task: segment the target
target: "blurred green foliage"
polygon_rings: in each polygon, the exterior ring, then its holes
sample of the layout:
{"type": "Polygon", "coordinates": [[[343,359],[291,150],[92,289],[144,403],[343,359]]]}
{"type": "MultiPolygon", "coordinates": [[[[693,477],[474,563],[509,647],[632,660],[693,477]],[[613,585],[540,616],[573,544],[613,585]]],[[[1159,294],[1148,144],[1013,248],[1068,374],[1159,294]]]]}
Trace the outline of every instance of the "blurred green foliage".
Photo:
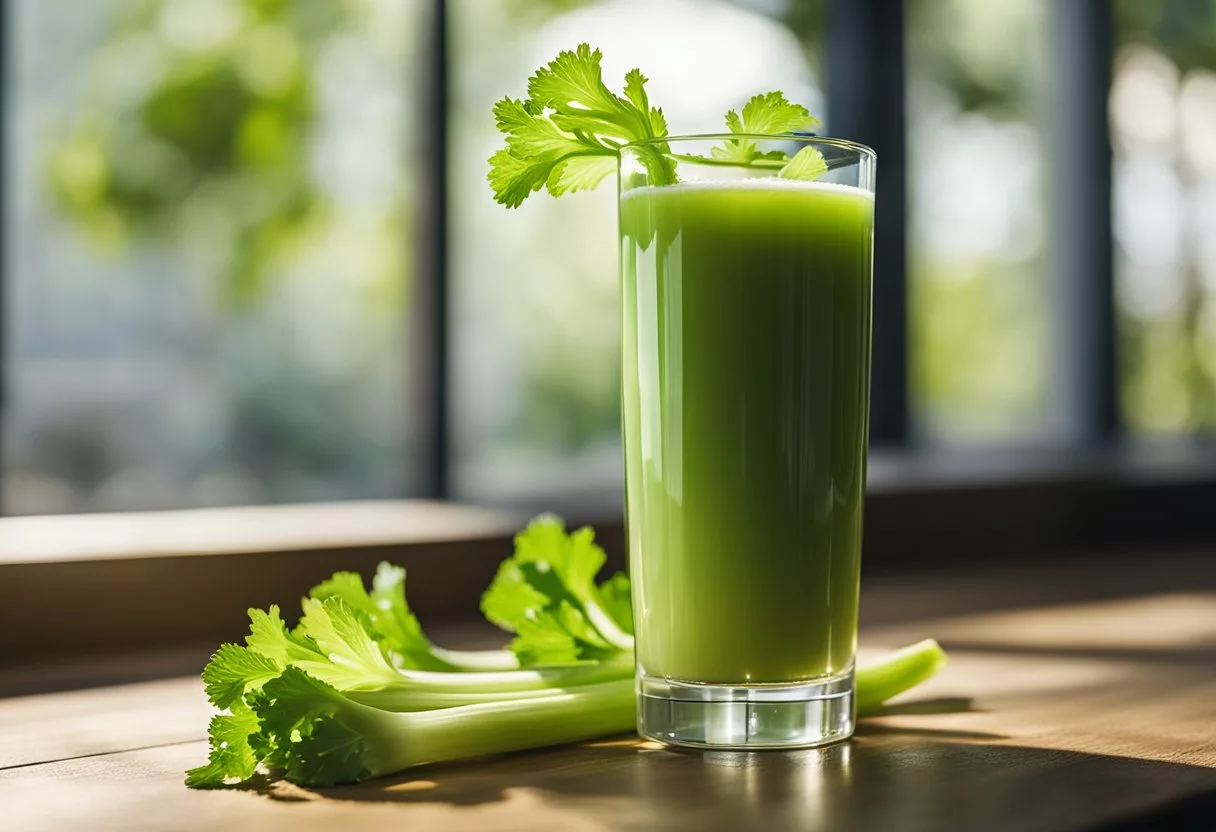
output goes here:
{"type": "Polygon", "coordinates": [[[1007,222],[1013,211],[1032,218],[1047,211],[1041,184],[1041,150],[1021,137],[1043,134],[1045,36],[1040,26],[1046,4],[1007,0],[908,0],[909,244],[909,360],[913,409],[918,431],[931,441],[956,442],[1018,441],[1032,437],[1042,429],[1047,406],[1045,250],[1034,221],[981,246],[968,245],[968,238],[994,232],[984,223],[1007,222]],[[1009,175],[1016,165],[1026,165],[1031,185],[1016,197],[1029,203],[974,214],[942,209],[952,204],[973,205],[978,192],[996,200],[1011,200],[1009,175]],[[963,241],[963,245],[943,245],[942,237],[963,241]]]}
{"type": "MultiPolygon", "coordinates": [[[[95,250],[119,254],[146,242],[215,260],[222,296],[244,308],[266,297],[267,281],[339,222],[330,196],[317,184],[309,154],[317,126],[321,55],[329,39],[357,24],[365,0],[126,0],[118,5],[104,44],[89,59],[90,71],[66,128],[48,137],[43,153],[44,184],[57,209],[95,250]]],[[[1034,431],[1046,404],[1043,251],[1024,252],[1002,259],[960,261],[912,251],[910,358],[918,412],[936,435],[1002,438],[1034,431]]],[[[351,462],[363,414],[351,415],[352,402],[371,371],[339,380],[319,374],[293,335],[274,347],[284,354],[237,381],[229,446],[234,456],[267,483],[288,468],[330,478],[351,462]]],[[[946,101],[952,116],[977,114],[998,125],[1027,124],[1037,130],[1044,94],[1039,56],[1024,49],[1026,38],[1005,29],[999,4],[976,0],[910,0],[908,10],[910,79],[928,79],[934,105],[946,101]]],[[[518,405],[495,436],[564,459],[615,434],[619,421],[618,377],[607,365],[587,367],[588,350],[569,347],[580,333],[555,329],[532,339],[537,343],[520,371],[518,405]]],[[[1129,420],[1138,428],[1198,422],[1216,426],[1216,367],[1201,339],[1201,278],[1192,272],[1183,316],[1169,323],[1125,317],[1120,322],[1121,381],[1129,420]]],[[[1151,43],[1185,72],[1198,67],[1216,71],[1216,0],[1113,0],[1117,40],[1151,43]]],[[[375,279],[374,303],[380,316],[399,316],[407,289],[404,234],[410,202],[407,194],[367,232],[368,262],[390,279],[375,279]]],[[[824,4],[818,0],[791,0],[784,4],[739,3],[748,8],[778,8],[816,67],[820,65],[824,4]]],[[[517,45],[545,22],[585,5],[589,0],[501,0],[511,17],[511,32],[500,37],[517,45]]],[[[98,481],[112,466],[96,441],[66,455],[83,460],[79,479],[98,481]]],[[[359,459],[383,455],[382,449],[368,439],[359,459]]],[[[401,375],[398,358],[380,376],[401,375]]],[[[476,14],[476,2],[460,6],[476,14]]]]}
{"type": "Polygon", "coordinates": [[[1155,42],[1184,71],[1195,68],[1213,68],[1216,64],[1216,0],[1114,0],[1113,9],[1117,39],[1122,42],[1135,40],[1155,42]]]}
{"type": "Polygon", "coordinates": [[[414,136],[412,72],[423,3],[413,0],[101,0],[76,22],[80,0],[23,0],[11,14],[30,39],[15,50],[16,103],[34,141],[16,143],[19,163],[37,173],[18,202],[36,207],[17,219],[36,230],[18,251],[23,285],[38,284],[37,292],[19,289],[11,425],[22,425],[5,471],[24,512],[397,496],[413,488],[413,427],[405,413],[410,372],[404,313],[409,300],[414,136]],[[69,32],[84,46],[69,62],[41,60],[64,40],[69,32]],[[29,482],[60,492],[59,502],[40,503],[29,482]]]}
{"type": "Polygon", "coordinates": [[[948,441],[978,437],[998,439],[1022,436],[1042,421],[1046,382],[1038,359],[1047,335],[1041,309],[1043,281],[1034,264],[1020,271],[992,263],[950,264],[925,257],[909,262],[912,275],[933,274],[933,279],[919,280],[910,296],[909,325],[913,388],[922,425],[933,438],[948,441]]]}
{"type": "MultiPolygon", "coordinates": [[[[1152,433],[1182,433],[1216,428],[1216,340],[1203,318],[1216,300],[1205,282],[1202,267],[1194,253],[1196,247],[1190,240],[1182,270],[1181,298],[1176,308],[1165,314],[1143,315],[1125,305],[1120,309],[1118,332],[1120,395],[1125,419],[1133,431],[1152,433]]],[[[1172,62],[1181,78],[1194,71],[1216,72],[1216,0],[1117,0],[1113,5],[1116,46],[1145,45],[1172,62]]],[[[1177,158],[1177,147],[1157,150],[1164,162],[1174,168],[1182,184],[1184,200],[1202,183],[1177,158]]],[[[1189,202],[1180,213],[1188,223],[1192,218],[1184,213],[1194,210],[1189,202]]],[[[1143,264],[1128,264],[1127,268],[1153,269],[1143,264]]],[[[1163,273],[1159,279],[1167,283],[1171,278],[1163,273]]]]}
{"type": "Polygon", "coordinates": [[[121,5],[106,44],[93,56],[89,87],[73,126],[48,149],[46,169],[48,188],[59,207],[91,242],[107,251],[121,251],[137,239],[170,239],[193,248],[226,253],[226,291],[235,300],[246,302],[255,296],[273,265],[291,255],[324,219],[328,206],[309,175],[306,157],[315,108],[315,53],[327,34],[344,25],[354,10],[349,0],[236,0],[226,3],[194,3],[203,31],[193,35],[190,18],[166,26],[169,0],[139,0],[121,5]]]}

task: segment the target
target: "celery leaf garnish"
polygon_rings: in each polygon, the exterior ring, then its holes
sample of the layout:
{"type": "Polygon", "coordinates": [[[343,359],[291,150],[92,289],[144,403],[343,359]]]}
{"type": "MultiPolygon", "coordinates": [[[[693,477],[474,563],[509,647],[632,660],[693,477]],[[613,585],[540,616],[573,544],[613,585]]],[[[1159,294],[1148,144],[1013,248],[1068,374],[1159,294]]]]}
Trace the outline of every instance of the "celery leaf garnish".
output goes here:
{"type": "MultiPolygon", "coordinates": [[[[780,91],[753,96],[742,108],[742,115],[732,109],[726,113],[726,124],[732,134],[777,135],[808,131],[819,125],[820,121],[801,105],[789,102],[780,91]]],[[[786,162],[779,170],[778,176],[785,179],[815,180],[828,169],[821,152],[812,146],[805,146],[791,158],[781,150],[762,152],[753,138],[729,139],[710,150],[711,157],[716,160],[747,166],[759,161],[786,162]]]]}
{"type": "MultiPolygon", "coordinates": [[[[564,51],[546,66],[537,70],[529,81],[527,100],[504,98],[494,105],[495,124],[506,136],[506,146],[491,157],[488,180],[499,203],[516,208],[532,193],[546,188],[552,196],[594,188],[615,171],[619,149],[624,143],[667,136],[667,125],[661,110],[651,106],[645,89],[646,79],[637,68],[626,74],[623,97],[612,92],[602,80],[602,52],[583,43],[573,51],[564,51]]],[[[642,155],[656,185],[674,181],[674,167],[664,143],[659,142],[642,155]]]]}
{"type": "Polygon", "coordinates": [[[828,167],[822,154],[817,148],[810,146],[805,146],[794,155],[787,164],[783,166],[777,175],[781,178],[803,180],[814,180],[827,171],[828,167]]]}
{"type": "MultiPolygon", "coordinates": [[[[742,116],[732,108],[726,113],[726,121],[729,131],[734,134],[775,135],[811,129],[819,124],[819,120],[813,117],[805,107],[789,102],[782,93],[776,91],[754,96],[742,107],[742,116]]],[[[711,149],[711,158],[746,165],[760,159],[777,160],[787,158],[782,151],[761,152],[753,138],[727,139],[720,145],[711,149]]]]}
{"type": "MultiPolygon", "coordinates": [[[[517,208],[530,194],[545,189],[553,196],[595,188],[616,170],[621,147],[630,143],[646,172],[647,185],[668,185],[677,182],[676,160],[702,161],[701,157],[673,154],[667,141],[668,125],[661,109],[652,105],[645,87],[648,80],[637,68],[626,73],[622,95],[617,95],[603,82],[601,51],[583,43],[574,50],[562,52],[529,79],[526,99],[503,98],[493,106],[496,126],[505,136],[506,146],[490,156],[488,179],[498,203],[517,208]]],[[[816,179],[828,168],[818,150],[806,146],[791,159],[783,150],[761,151],[754,136],[779,136],[811,130],[820,123],[804,106],[788,101],[780,91],[754,95],[738,112],[732,109],[725,114],[728,130],[740,137],[727,139],[709,152],[714,163],[779,170],[782,179],[816,179]]]]}

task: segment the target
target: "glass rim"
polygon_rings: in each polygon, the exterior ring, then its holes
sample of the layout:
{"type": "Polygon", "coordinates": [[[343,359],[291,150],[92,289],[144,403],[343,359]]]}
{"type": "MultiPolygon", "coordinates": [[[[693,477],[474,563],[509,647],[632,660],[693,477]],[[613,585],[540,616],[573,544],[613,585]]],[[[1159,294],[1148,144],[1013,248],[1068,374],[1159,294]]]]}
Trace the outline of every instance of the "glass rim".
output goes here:
{"type": "Polygon", "coordinates": [[[642,147],[656,144],[695,141],[718,141],[743,139],[761,141],[794,141],[806,144],[823,144],[854,152],[858,154],[876,160],[878,154],[867,145],[845,139],[827,136],[798,133],[761,134],[757,133],[726,133],[689,134],[637,139],[621,145],[621,149],[633,147],[642,147]]]}

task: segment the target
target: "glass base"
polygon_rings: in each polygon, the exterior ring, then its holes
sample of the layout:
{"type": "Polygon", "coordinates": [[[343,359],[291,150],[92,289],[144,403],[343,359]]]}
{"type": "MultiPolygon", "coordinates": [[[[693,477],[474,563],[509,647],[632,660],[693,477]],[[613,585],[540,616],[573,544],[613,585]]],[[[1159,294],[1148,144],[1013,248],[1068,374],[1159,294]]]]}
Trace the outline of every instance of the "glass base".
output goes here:
{"type": "Polygon", "coordinates": [[[847,673],[827,679],[793,685],[726,686],[691,684],[641,676],[638,685],[638,731],[644,737],[666,744],[689,747],[723,749],[800,748],[817,746],[850,738],[854,729],[854,680],[851,668],[847,673]]]}

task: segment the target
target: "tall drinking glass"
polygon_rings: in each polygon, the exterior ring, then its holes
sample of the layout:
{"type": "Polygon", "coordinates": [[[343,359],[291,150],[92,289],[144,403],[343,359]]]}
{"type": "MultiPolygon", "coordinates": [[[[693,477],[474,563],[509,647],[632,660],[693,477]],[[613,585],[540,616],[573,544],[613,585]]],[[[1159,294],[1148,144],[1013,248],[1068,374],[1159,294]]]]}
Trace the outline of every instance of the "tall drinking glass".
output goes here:
{"type": "Polygon", "coordinates": [[[841,140],[734,136],[677,137],[627,145],[621,155],[619,204],[623,338],[623,410],[629,554],[635,619],[640,734],[664,743],[703,747],[746,748],[811,746],[849,737],[854,725],[853,679],[869,408],[875,154],[867,147],[841,140]],[[744,167],[713,156],[710,148],[726,139],[754,141],[762,152],[781,150],[792,156],[808,144],[821,152],[829,169],[814,182],[781,178],[779,160],[744,167]]]}

